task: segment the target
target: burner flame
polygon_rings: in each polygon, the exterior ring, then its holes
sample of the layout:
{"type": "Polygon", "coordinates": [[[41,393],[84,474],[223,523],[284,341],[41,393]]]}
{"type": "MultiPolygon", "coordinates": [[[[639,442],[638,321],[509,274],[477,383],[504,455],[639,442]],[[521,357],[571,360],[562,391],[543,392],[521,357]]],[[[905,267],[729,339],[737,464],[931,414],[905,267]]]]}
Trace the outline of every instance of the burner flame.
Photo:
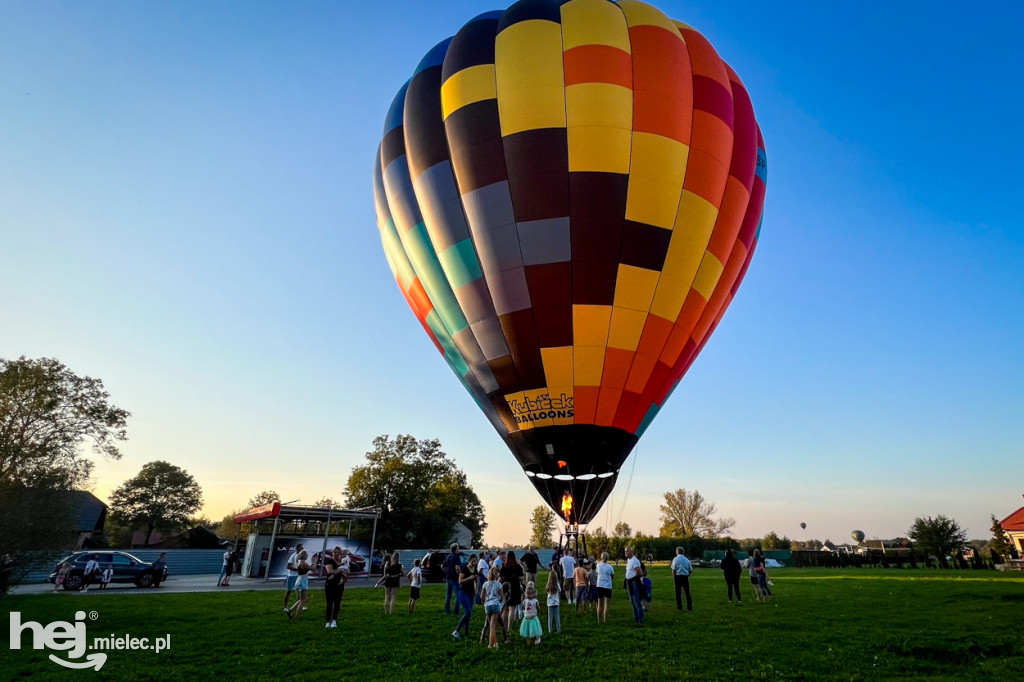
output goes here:
{"type": "Polygon", "coordinates": [[[562,511],[567,523],[570,522],[573,505],[573,498],[570,493],[566,492],[563,495],[561,506],[562,511]]]}

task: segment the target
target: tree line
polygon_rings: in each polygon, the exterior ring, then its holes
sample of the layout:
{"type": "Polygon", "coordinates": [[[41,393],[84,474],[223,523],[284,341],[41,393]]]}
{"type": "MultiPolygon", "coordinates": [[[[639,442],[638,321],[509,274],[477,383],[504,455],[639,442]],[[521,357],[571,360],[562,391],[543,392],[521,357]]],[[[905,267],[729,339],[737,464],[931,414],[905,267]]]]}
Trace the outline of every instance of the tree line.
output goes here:
{"type": "MultiPolygon", "coordinates": [[[[733,538],[727,534],[735,525],[734,518],[716,518],[717,506],[696,490],[679,489],[664,493],[664,503],[660,507],[662,524],[657,537],[634,532],[627,522],[618,522],[609,535],[602,526],[586,531],[589,552],[595,556],[606,550],[613,557],[620,557],[626,545],[642,556],[653,556],[656,560],[671,559],[677,546],[685,547],[689,556],[698,557],[706,550],[763,550],[820,551],[827,546],[834,548],[830,540],[796,540],[772,531],[759,538],[733,538]]],[[[932,556],[935,565],[946,566],[949,560],[956,564],[962,563],[965,550],[970,549],[972,558],[985,555],[994,563],[1002,563],[1005,558],[1016,558],[1016,553],[995,515],[991,516],[991,540],[968,540],[966,532],[955,520],[943,515],[917,517],[900,543],[901,549],[923,553],[922,563],[927,563],[932,556]]],[[[557,517],[547,506],[536,506],[530,517],[530,544],[539,547],[551,546],[557,542],[552,536],[557,529],[557,517]]],[[[887,549],[881,547],[876,551],[884,557],[887,549]]],[[[863,546],[869,549],[872,540],[863,546]]]]}
{"type": "MultiPolygon", "coordinates": [[[[0,358],[0,520],[0,596],[28,567],[52,560],[54,553],[74,547],[74,511],[69,490],[87,490],[97,455],[113,461],[123,457],[119,445],[126,440],[130,412],[112,403],[101,379],[78,375],[57,359],[21,357],[15,360],[0,358]]],[[[364,463],[353,468],[343,491],[344,504],[350,507],[376,506],[382,509],[377,535],[380,546],[445,545],[457,521],[468,528],[478,544],[486,527],[484,508],[464,474],[446,454],[437,439],[418,440],[405,434],[391,438],[384,434],[375,439],[364,463]]],[[[196,526],[224,531],[228,516],[219,525],[197,515],[203,504],[203,491],[191,473],[167,461],[146,462],[137,475],[127,480],[110,494],[106,542],[117,545],[129,544],[133,530],[144,532],[143,544],[148,544],[157,530],[165,534],[196,526]]],[[[338,501],[324,497],[313,504],[340,507],[338,501]]],[[[356,524],[354,530],[369,537],[369,524],[356,524]]]]}
{"type": "MultiPolygon", "coordinates": [[[[20,569],[50,558],[56,550],[66,549],[73,531],[71,501],[64,491],[86,489],[97,457],[121,459],[119,444],[127,440],[128,411],[112,404],[101,380],[76,374],[55,358],[0,360],[0,520],[0,596],[20,569]]],[[[474,547],[481,545],[486,524],[483,505],[463,473],[435,439],[383,435],[376,438],[363,463],[353,468],[341,495],[347,507],[379,506],[378,546],[394,548],[414,546],[441,547],[446,545],[457,522],[469,529],[474,547]]],[[[198,524],[220,532],[226,538],[234,535],[233,513],[217,524],[196,515],[204,503],[200,485],[186,470],[166,461],[151,461],[110,495],[110,529],[113,543],[123,543],[128,531],[143,530],[147,544],[157,529],[165,534],[198,524]]],[[[764,549],[811,548],[816,541],[798,541],[770,532],[762,538],[734,539],[728,535],[736,520],[718,516],[716,506],[695,489],[665,492],[658,537],[634,533],[628,523],[617,523],[610,534],[600,527],[589,531],[591,548],[618,556],[626,543],[661,557],[677,544],[687,545],[692,553],[709,549],[760,547],[764,549]]],[[[907,534],[912,544],[943,559],[967,545],[966,534],[956,521],[940,516],[917,518],[907,534]]],[[[531,545],[550,546],[557,520],[552,511],[541,505],[530,517],[531,545]]],[[[997,557],[1015,553],[994,515],[991,540],[970,542],[980,551],[986,548],[997,557]]],[[[281,497],[271,490],[248,500],[250,506],[281,497]]],[[[368,538],[371,524],[357,521],[353,533],[368,538]]],[[[343,506],[329,496],[313,502],[319,506],[343,506]]]]}

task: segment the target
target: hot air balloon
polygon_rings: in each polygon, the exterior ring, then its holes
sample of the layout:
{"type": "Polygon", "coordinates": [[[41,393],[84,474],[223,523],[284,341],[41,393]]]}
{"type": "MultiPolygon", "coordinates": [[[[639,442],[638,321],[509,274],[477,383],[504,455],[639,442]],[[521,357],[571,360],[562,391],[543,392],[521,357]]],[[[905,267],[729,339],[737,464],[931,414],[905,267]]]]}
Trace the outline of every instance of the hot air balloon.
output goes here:
{"type": "Polygon", "coordinates": [[[855,530],[851,532],[851,538],[859,544],[865,539],[865,535],[863,531],[859,530],[855,530]]]}
{"type": "Polygon", "coordinates": [[[805,522],[801,522],[800,525],[801,529],[806,529],[807,525],[805,522]]]}
{"type": "Polygon", "coordinates": [[[637,0],[520,0],[505,10],[480,14],[428,52],[398,92],[387,113],[374,170],[375,206],[385,254],[399,287],[421,325],[551,508],[573,524],[591,521],[610,493],[623,463],[716,328],[744,277],[758,241],[766,179],[766,158],[761,134],[744,84],[700,33],[637,0]]]}

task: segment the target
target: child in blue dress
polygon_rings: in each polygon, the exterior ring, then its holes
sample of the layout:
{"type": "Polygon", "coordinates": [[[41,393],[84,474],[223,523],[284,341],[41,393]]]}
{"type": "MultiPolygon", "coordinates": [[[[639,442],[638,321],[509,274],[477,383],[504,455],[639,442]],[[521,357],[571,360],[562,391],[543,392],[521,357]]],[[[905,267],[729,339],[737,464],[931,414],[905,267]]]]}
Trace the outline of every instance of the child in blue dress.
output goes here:
{"type": "Polygon", "coordinates": [[[541,642],[542,629],[539,622],[539,603],[537,599],[537,593],[535,584],[532,581],[527,583],[525,594],[526,599],[523,603],[524,618],[520,628],[520,635],[526,639],[527,645],[532,641],[535,645],[541,642]]]}

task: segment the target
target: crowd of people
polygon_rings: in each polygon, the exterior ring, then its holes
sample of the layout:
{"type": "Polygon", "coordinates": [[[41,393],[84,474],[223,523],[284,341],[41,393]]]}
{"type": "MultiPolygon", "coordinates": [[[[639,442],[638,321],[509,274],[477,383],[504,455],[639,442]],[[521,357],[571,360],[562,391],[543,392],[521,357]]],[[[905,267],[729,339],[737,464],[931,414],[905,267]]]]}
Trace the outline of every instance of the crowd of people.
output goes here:
{"type": "MultiPolygon", "coordinates": [[[[509,634],[518,623],[518,634],[529,644],[540,644],[543,634],[537,579],[542,562],[532,546],[519,558],[514,551],[482,551],[465,558],[458,545],[453,543],[442,564],[446,583],[445,613],[459,617],[451,636],[457,640],[471,638],[474,606],[482,606],[485,614],[478,641],[492,649],[509,642],[509,634]]],[[[543,592],[549,634],[562,633],[562,605],[573,606],[575,611],[595,612],[599,623],[606,623],[615,581],[615,570],[606,551],[597,559],[554,550],[543,592]]],[[[420,597],[423,573],[419,558],[407,572],[400,561],[400,554],[395,552],[385,559],[377,586],[385,587],[384,614],[394,614],[403,578],[411,585],[407,609],[412,614],[420,597]]],[[[644,624],[651,605],[653,587],[646,564],[630,548],[626,547],[622,586],[630,602],[635,624],[644,624]]],[[[325,573],[326,628],[336,628],[342,596],[350,574],[349,551],[337,546],[322,563],[325,573]]],[[[289,618],[296,619],[308,607],[308,575],[312,567],[306,550],[300,544],[288,559],[284,610],[289,618]],[[293,591],[297,598],[289,604],[293,591]]],[[[689,581],[694,566],[679,546],[671,563],[677,609],[693,610],[693,601],[689,581]]],[[[758,601],[768,601],[772,595],[764,555],[758,548],[745,562],[758,601]]],[[[744,566],[730,549],[721,563],[729,602],[743,603],[739,584],[744,566]]]]}

